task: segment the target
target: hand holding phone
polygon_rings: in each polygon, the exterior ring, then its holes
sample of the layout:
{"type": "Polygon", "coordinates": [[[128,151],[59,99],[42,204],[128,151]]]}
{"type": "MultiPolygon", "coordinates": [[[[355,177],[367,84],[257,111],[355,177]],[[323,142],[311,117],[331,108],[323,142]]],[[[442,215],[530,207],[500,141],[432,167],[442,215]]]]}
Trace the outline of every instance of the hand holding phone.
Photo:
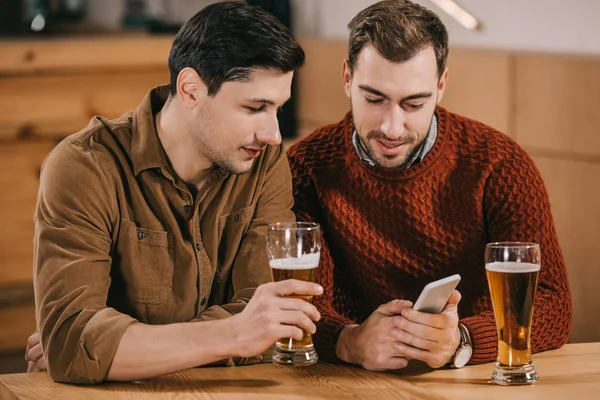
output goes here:
{"type": "Polygon", "coordinates": [[[443,310],[451,295],[461,279],[460,275],[457,274],[432,282],[426,285],[417,300],[414,304],[413,309],[422,312],[433,314],[438,314],[443,310]]]}

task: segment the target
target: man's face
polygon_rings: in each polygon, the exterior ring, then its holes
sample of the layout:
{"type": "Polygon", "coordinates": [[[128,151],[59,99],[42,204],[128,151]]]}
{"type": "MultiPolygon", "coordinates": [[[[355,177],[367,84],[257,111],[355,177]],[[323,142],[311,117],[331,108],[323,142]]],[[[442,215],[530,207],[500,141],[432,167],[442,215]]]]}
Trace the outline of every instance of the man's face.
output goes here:
{"type": "Polygon", "coordinates": [[[378,166],[386,168],[398,168],[404,166],[418,151],[426,136],[431,124],[436,105],[442,98],[447,78],[447,70],[439,77],[434,49],[430,45],[408,61],[399,63],[389,62],[377,52],[373,46],[367,45],[360,52],[352,75],[346,62],[344,66],[344,79],[346,93],[351,102],[354,123],[360,139],[370,157],[378,166]]]}
{"type": "Polygon", "coordinates": [[[278,110],[290,97],[293,72],[285,73],[274,70],[253,70],[248,79],[242,82],[225,82],[215,97],[203,96],[197,112],[191,124],[190,131],[197,143],[199,155],[207,160],[232,173],[237,174],[248,172],[251,168],[254,161],[268,145],[279,145],[281,141],[277,116],[278,110]]]}

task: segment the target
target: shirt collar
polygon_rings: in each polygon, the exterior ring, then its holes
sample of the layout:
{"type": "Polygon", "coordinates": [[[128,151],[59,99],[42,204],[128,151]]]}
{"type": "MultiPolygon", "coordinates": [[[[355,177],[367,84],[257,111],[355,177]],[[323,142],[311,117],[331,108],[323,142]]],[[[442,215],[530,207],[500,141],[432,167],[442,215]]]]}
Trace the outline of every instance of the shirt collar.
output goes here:
{"type": "Polygon", "coordinates": [[[153,168],[160,168],[166,171],[170,170],[167,162],[166,155],[159,138],[155,125],[155,116],[164,106],[169,96],[169,89],[167,85],[152,88],[143,99],[134,113],[132,123],[132,148],[131,150],[134,172],[137,176],[142,170],[153,168]]]}
{"type": "MultiPolygon", "coordinates": [[[[406,164],[405,168],[409,168],[415,164],[421,162],[430,151],[435,143],[438,134],[437,119],[436,115],[434,113],[430,127],[430,128],[422,145],[418,152],[416,152],[410,161],[406,164]]],[[[371,159],[364,146],[364,145],[360,140],[357,132],[355,128],[352,135],[352,142],[361,160],[367,163],[371,166],[376,166],[375,162],[371,159]]]]}

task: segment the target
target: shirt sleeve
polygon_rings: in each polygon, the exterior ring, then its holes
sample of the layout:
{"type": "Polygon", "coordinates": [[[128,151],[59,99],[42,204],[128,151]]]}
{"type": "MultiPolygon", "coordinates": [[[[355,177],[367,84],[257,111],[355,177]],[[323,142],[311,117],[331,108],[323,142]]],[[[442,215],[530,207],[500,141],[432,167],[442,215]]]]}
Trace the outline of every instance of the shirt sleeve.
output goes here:
{"type": "MultiPolygon", "coordinates": [[[[316,325],[318,330],[313,336],[314,345],[321,360],[329,362],[339,361],[335,354],[335,345],[340,332],[345,325],[356,323],[339,312],[334,304],[335,291],[334,282],[334,274],[335,266],[327,243],[326,232],[322,231],[323,235],[322,242],[320,263],[317,272],[317,282],[323,286],[324,290],[323,295],[314,298],[313,303],[321,314],[321,319],[316,325]]],[[[294,205],[293,210],[298,221],[322,223],[319,202],[319,198],[309,173],[310,166],[299,155],[298,146],[289,153],[293,185],[294,205]]]]}
{"type": "MultiPolygon", "coordinates": [[[[531,339],[533,353],[558,348],[566,343],[571,330],[571,317],[572,313],[571,298],[565,263],[559,244],[553,221],[549,199],[543,180],[532,159],[518,147],[511,155],[497,164],[487,180],[484,195],[484,210],[489,242],[508,241],[535,242],[540,245],[542,260],[537,291],[535,297],[531,339]]],[[[491,300],[488,295],[482,301],[481,313],[461,320],[469,329],[473,343],[474,353],[470,363],[475,364],[495,361],[497,349],[497,335],[491,300]]]]}
{"type": "Polygon", "coordinates": [[[116,210],[114,183],[98,157],[81,143],[67,139],[57,146],[46,159],[41,171],[39,192],[34,217],[34,284],[37,316],[43,349],[50,377],[56,381],[79,383],[99,382],[105,379],[122,336],[129,325],[137,321],[132,318],[106,306],[110,281],[111,260],[110,253],[112,228],[116,210]]]}
{"type": "MultiPolygon", "coordinates": [[[[279,146],[275,150],[266,175],[251,223],[243,238],[235,258],[232,271],[233,296],[229,303],[221,305],[213,305],[196,317],[193,321],[206,321],[226,318],[241,313],[259,285],[272,281],[272,275],[266,251],[266,231],[269,223],[295,221],[295,217],[292,211],[293,202],[290,169],[283,147],[279,146]]],[[[218,364],[232,365],[248,364],[259,362],[268,357],[271,351],[267,350],[262,356],[247,358],[240,358],[224,360],[218,364]]]]}

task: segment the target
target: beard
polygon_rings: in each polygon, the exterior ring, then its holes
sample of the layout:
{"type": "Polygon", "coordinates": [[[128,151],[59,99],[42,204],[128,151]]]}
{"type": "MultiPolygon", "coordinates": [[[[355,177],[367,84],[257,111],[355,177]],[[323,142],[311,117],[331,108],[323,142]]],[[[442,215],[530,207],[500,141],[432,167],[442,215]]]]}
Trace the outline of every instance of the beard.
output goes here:
{"type": "Polygon", "coordinates": [[[194,134],[197,152],[198,156],[210,161],[215,166],[225,171],[235,175],[239,175],[249,172],[252,168],[256,160],[243,161],[241,158],[242,147],[247,147],[255,149],[262,149],[263,153],[266,149],[266,144],[257,141],[247,144],[241,144],[236,147],[230,147],[228,146],[224,149],[218,147],[216,139],[219,134],[218,130],[212,124],[205,124],[201,127],[195,126],[194,134]]]}
{"type": "Polygon", "coordinates": [[[367,133],[365,142],[362,141],[360,131],[359,134],[359,139],[364,149],[372,161],[379,167],[393,169],[400,169],[405,168],[410,161],[414,158],[415,154],[419,151],[421,143],[417,143],[418,136],[410,134],[404,135],[392,142],[409,146],[405,155],[392,156],[388,156],[384,154],[378,154],[375,148],[376,144],[373,141],[391,142],[384,133],[379,130],[374,130],[367,133]]]}
{"type": "MultiPolygon", "coordinates": [[[[430,122],[426,131],[422,132],[415,131],[407,132],[392,140],[384,132],[379,129],[372,130],[364,134],[355,123],[355,128],[358,134],[359,141],[362,148],[377,167],[389,169],[398,169],[407,168],[410,163],[421,149],[433,122],[433,113],[432,113],[430,122]],[[391,156],[382,153],[378,149],[379,145],[375,142],[378,141],[395,145],[401,145],[406,146],[406,151],[400,154],[391,156]]],[[[355,113],[352,109],[353,119],[355,113]]]]}

